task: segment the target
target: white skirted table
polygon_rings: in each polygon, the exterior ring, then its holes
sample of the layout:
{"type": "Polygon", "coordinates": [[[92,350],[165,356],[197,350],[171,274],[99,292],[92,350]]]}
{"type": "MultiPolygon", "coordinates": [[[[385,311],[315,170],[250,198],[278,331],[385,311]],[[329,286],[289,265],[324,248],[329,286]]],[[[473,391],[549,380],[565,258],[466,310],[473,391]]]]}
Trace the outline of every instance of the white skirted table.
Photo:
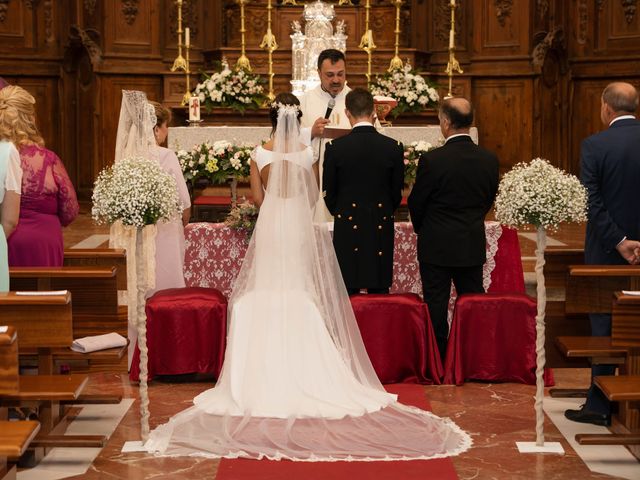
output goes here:
{"type": "MultiPolygon", "coordinates": [[[[209,126],[205,127],[169,127],[168,146],[174,150],[190,150],[194,145],[206,142],[212,143],[221,140],[225,140],[235,144],[247,143],[256,145],[269,138],[272,127],[248,126],[209,126]]],[[[405,144],[415,141],[425,141],[435,145],[443,140],[439,125],[430,125],[426,126],[408,126],[386,127],[380,132],[405,144]]],[[[471,130],[471,135],[475,143],[478,143],[478,132],[474,126],[471,130]]]]}

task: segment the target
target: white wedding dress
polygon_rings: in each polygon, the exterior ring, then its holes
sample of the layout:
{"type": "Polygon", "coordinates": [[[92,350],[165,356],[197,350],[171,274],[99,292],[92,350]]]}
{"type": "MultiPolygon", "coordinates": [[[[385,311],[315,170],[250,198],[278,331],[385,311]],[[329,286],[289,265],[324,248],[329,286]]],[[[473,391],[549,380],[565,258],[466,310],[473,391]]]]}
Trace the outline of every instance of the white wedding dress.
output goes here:
{"type": "Polygon", "coordinates": [[[176,415],[153,431],[145,445],[148,451],[167,456],[190,455],[210,457],[287,459],[299,461],[372,460],[405,460],[434,458],[455,455],[471,447],[470,437],[452,422],[425,411],[398,403],[395,395],[386,392],[377,378],[364,347],[341,275],[327,225],[314,225],[311,220],[318,193],[316,180],[312,170],[313,156],[311,148],[303,148],[298,141],[298,121],[293,107],[280,108],[273,152],[257,147],[255,160],[260,170],[269,165],[269,180],[264,202],[242,267],[229,302],[229,330],[223,370],[215,387],[196,396],[192,407],[176,415]]]}

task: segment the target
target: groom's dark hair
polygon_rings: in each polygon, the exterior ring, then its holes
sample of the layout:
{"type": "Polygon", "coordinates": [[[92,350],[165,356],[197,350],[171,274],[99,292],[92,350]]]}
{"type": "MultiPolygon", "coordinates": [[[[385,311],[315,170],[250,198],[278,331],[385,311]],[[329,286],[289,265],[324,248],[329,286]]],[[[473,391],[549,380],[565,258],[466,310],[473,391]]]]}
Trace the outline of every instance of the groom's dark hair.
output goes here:
{"type": "MultiPolygon", "coordinates": [[[[300,102],[298,98],[293,94],[288,92],[284,92],[277,95],[274,100],[272,104],[269,112],[269,116],[272,126],[271,136],[274,134],[277,126],[277,122],[279,105],[277,104],[290,105],[295,105],[300,106],[300,102]]],[[[299,110],[298,115],[298,121],[302,116],[302,112],[303,111],[299,110]]]]}
{"type": "Polygon", "coordinates": [[[350,112],[353,117],[359,118],[371,115],[373,113],[374,103],[372,94],[364,88],[355,88],[346,95],[345,104],[346,109],[350,112]]]}

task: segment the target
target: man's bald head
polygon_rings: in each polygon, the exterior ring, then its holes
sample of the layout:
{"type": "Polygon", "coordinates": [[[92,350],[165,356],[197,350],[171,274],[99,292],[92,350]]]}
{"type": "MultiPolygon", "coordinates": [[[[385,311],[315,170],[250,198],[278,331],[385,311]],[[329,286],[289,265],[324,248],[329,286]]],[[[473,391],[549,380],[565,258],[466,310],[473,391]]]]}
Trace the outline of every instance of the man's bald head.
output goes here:
{"type": "Polygon", "coordinates": [[[625,82],[612,82],[604,90],[602,96],[602,101],[609,106],[614,113],[618,115],[629,114],[634,114],[638,107],[639,103],[639,97],[638,92],[634,86],[625,82]]]}
{"type": "Polygon", "coordinates": [[[471,126],[473,122],[473,109],[471,104],[467,99],[460,97],[446,99],[441,103],[439,115],[442,125],[442,120],[446,118],[449,129],[455,131],[464,130],[468,130],[471,126]]]}

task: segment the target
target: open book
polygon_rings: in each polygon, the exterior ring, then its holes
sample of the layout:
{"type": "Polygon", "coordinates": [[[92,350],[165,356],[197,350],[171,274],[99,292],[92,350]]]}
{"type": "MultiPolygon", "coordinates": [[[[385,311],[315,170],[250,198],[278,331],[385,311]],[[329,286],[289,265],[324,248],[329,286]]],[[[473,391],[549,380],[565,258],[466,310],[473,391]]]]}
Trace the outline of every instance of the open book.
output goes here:
{"type": "Polygon", "coordinates": [[[350,133],[351,129],[344,128],[326,127],[323,133],[322,138],[330,139],[334,139],[339,138],[350,133]]]}

